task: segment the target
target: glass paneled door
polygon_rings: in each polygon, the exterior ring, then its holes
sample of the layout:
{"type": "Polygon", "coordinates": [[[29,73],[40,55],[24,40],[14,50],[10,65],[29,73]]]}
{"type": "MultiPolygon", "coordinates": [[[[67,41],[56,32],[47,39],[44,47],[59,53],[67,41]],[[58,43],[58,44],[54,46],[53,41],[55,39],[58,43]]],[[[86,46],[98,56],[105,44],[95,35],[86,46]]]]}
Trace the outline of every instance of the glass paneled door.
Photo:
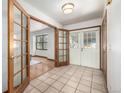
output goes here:
{"type": "Polygon", "coordinates": [[[55,38],[56,42],[55,40],[56,44],[56,66],[61,66],[70,64],[69,63],[69,32],[67,31],[56,30],[56,40],[55,38]]]}
{"type": "Polygon", "coordinates": [[[100,66],[100,28],[98,27],[94,27],[96,28],[85,29],[76,31],[70,32],[70,60],[71,64],[73,64],[85,66],[89,67],[98,68],[99,70],[100,66]]]}
{"type": "Polygon", "coordinates": [[[20,7],[19,8],[19,4],[11,0],[9,0],[9,18],[8,16],[9,23],[8,28],[9,26],[8,35],[8,59],[9,57],[8,64],[8,82],[8,93],[21,93],[28,84],[30,79],[29,76],[29,58],[30,55],[29,54],[29,23],[30,19],[29,17],[24,10],[20,7]]]}

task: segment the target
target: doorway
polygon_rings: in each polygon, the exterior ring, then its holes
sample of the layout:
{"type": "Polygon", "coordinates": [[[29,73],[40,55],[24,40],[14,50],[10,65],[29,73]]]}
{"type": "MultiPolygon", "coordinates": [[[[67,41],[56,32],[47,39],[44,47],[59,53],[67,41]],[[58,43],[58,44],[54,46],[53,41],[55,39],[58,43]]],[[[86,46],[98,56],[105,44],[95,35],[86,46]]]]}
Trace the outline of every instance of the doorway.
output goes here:
{"type": "Polygon", "coordinates": [[[70,32],[70,60],[71,64],[74,64],[83,66],[95,68],[100,69],[100,29],[99,27],[95,27],[97,28],[84,29],[76,31],[74,31],[70,32]]]}
{"type": "Polygon", "coordinates": [[[54,44],[55,40],[55,32],[54,28],[48,26],[35,20],[31,19],[30,20],[30,80],[32,80],[36,78],[41,75],[42,75],[55,67],[55,42],[54,44]]]}

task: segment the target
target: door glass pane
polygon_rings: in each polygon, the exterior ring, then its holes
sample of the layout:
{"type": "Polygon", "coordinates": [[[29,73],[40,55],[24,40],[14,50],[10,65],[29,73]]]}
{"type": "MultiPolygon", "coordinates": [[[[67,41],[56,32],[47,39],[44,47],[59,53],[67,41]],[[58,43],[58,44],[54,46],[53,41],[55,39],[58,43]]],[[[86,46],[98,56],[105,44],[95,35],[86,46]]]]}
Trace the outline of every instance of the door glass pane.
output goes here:
{"type": "Polygon", "coordinates": [[[63,37],[63,31],[59,31],[59,37],[63,37]]]}
{"type": "Polygon", "coordinates": [[[67,51],[65,49],[64,51],[64,55],[67,55],[67,51]]]}
{"type": "Polygon", "coordinates": [[[60,37],[59,39],[59,43],[63,43],[63,38],[60,37]]]}
{"type": "Polygon", "coordinates": [[[26,34],[27,30],[25,29],[23,29],[23,40],[26,41],[26,37],[27,33],[26,34]]]}
{"type": "Polygon", "coordinates": [[[14,58],[14,74],[21,70],[21,56],[19,57],[14,58]]]}
{"type": "Polygon", "coordinates": [[[63,49],[63,44],[59,44],[59,49],[63,49]]]}
{"type": "Polygon", "coordinates": [[[88,35],[88,48],[91,48],[91,32],[89,32],[88,35]]]}
{"type": "Polygon", "coordinates": [[[23,80],[26,80],[27,78],[27,69],[25,67],[23,70],[23,80]]]}
{"type": "Polygon", "coordinates": [[[92,48],[96,48],[96,32],[92,32],[92,48]]]}
{"type": "Polygon", "coordinates": [[[14,24],[14,39],[22,40],[21,39],[21,26],[20,26],[16,24],[14,24]]]}
{"type": "Polygon", "coordinates": [[[63,62],[64,56],[59,56],[59,62],[63,62]]]}
{"type": "Polygon", "coordinates": [[[63,55],[63,50],[59,50],[59,55],[63,56],[61,55],[63,55]]]}
{"type": "Polygon", "coordinates": [[[26,54],[26,42],[23,42],[23,54],[26,54]]]}
{"type": "Polygon", "coordinates": [[[64,49],[68,48],[67,47],[66,48],[67,44],[64,44],[64,49]]]}
{"type": "Polygon", "coordinates": [[[26,27],[27,25],[27,18],[23,13],[23,26],[26,27]]]}
{"type": "Polygon", "coordinates": [[[21,54],[21,42],[19,41],[14,41],[14,56],[22,55],[21,54]]]}
{"type": "Polygon", "coordinates": [[[79,41],[78,37],[79,39],[78,33],[71,33],[70,36],[70,48],[78,48],[79,46],[79,41]]]}
{"type": "Polygon", "coordinates": [[[24,55],[23,58],[23,68],[27,67],[26,66],[26,55],[24,55]]]}
{"type": "Polygon", "coordinates": [[[18,10],[15,6],[14,9],[14,21],[15,21],[21,25],[21,12],[19,10],[19,8],[18,10]]]}
{"type": "Polygon", "coordinates": [[[14,87],[16,87],[21,84],[21,72],[18,73],[18,74],[14,76],[14,87]]]}
{"type": "Polygon", "coordinates": [[[64,62],[68,61],[66,59],[66,54],[64,57],[64,62]]]}
{"type": "Polygon", "coordinates": [[[63,42],[66,43],[67,43],[66,40],[66,39],[65,37],[63,42]]]}

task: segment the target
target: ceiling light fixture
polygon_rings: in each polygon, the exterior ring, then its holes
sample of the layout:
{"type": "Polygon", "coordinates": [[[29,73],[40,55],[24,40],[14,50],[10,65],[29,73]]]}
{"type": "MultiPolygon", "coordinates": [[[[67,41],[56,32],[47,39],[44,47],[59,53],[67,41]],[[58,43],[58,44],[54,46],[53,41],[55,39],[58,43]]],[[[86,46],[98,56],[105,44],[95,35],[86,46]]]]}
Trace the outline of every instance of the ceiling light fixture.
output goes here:
{"type": "Polygon", "coordinates": [[[62,11],[63,9],[64,14],[68,14],[72,13],[74,6],[74,4],[72,3],[67,3],[62,6],[62,11]]]}

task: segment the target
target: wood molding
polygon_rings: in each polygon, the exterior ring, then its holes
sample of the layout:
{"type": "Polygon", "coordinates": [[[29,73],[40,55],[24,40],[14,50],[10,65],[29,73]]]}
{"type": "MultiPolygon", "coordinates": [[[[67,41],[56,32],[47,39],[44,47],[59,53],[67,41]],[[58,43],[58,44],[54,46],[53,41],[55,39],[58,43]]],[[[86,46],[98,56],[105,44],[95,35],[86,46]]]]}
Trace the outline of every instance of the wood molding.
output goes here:
{"type": "Polygon", "coordinates": [[[31,57],[37,57],[44,58],[51,61],[55,61],[55,59],[52,59],[45,56],[34,55],[31,57]]]}

